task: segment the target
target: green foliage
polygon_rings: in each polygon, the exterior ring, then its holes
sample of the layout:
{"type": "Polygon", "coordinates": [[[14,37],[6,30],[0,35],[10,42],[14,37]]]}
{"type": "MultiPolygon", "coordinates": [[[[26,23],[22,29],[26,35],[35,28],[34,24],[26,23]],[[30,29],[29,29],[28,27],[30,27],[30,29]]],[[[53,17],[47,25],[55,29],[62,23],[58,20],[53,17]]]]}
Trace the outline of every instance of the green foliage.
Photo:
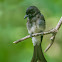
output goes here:
{"type": "MultiPolygon", "coordinates": [[[[55,27],[59,20],[62,15],[62,0],[0,0],[0,62],[30,62],[31,58],[32,58],[33,50],[33,46],[31,40],[32,39],[28,39],[23,42],[22,42],[18,44],[13,44],[13,41],[17,40],[27,35],[28,35],[27,29],[26,26],[26,22],[28,21],[24,20],[24,18],[26,10],[28,7],[33,5],[38,7],[39,8],[41,12],[44,16],[46,20],[46,30],[48,30],[54,27],[55,27]]],[[[62,62],[62,48],[61,50],[62,46],[62,38],[61,40],[62,35],[61,32],[62,34],[62,29],[61,27],[56,37],[55,43],[54,44],[47,53],[44,53],[46,58],[48,62],[62,62]]],[[[44,39],[42,44],[43,50],[44,52],[44,50],[47,46],[49,44],[50,38],[49,40],[50,36],[50,35],[48,36],[44,36],[44,39]]]]}

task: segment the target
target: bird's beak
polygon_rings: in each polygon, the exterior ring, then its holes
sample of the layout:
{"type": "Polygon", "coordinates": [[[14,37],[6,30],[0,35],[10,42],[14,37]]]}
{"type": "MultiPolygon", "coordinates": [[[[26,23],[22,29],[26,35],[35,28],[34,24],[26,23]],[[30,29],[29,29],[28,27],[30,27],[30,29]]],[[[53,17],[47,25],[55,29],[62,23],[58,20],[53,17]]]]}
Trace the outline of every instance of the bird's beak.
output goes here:
{"type": "Polygon", "coordinates": [[[25,15],[24,19],[26,19],[28,16],[29,15],[25,15]]]}

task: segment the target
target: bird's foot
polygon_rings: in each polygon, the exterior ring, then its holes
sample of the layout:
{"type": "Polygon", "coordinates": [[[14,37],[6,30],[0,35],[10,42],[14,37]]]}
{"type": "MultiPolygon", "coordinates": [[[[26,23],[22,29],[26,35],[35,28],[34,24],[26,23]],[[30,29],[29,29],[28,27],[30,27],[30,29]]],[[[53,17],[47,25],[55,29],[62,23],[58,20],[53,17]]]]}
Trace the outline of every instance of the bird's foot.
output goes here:
{"type": "Polygon", "coordinates": [[[43,37],[43,32],[41,32],[41,33],[43,37]]]}
{"type": "Polygon", "coordinates": [[[32,32],[30,35],[31,39],[32,37],[32,32]]]}

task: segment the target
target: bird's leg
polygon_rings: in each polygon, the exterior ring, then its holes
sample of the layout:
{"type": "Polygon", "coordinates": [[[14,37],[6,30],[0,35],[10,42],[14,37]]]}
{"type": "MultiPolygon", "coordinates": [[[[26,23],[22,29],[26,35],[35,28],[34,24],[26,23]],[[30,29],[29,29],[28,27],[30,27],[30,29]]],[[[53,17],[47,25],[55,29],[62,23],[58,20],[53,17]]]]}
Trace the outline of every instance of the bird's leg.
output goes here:
{"type": "Polygon", "coordinates": [[[41,32],[42,35],[40,36],[43,36],[43,32],[41,32]]]}
{"type": "Polygon", "coordinates": [[[31,33],[30,36],[32,39],[32,34],[34,33],[31,33]]]}

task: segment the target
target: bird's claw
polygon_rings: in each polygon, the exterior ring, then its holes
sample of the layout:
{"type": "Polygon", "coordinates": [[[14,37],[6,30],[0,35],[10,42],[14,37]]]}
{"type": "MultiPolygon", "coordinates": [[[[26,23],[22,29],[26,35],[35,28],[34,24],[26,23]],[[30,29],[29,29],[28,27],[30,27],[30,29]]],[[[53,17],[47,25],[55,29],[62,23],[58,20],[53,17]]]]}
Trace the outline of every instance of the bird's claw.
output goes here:
{"type": "Polygon", "coordinates": [[[32,34],[30,34],[31,39],[32,38],[32,34]]]}
{"type": "Polygon", "coordinates": [[[41,33],[43,37],[43,32],[41,32],[41,33]]]}

